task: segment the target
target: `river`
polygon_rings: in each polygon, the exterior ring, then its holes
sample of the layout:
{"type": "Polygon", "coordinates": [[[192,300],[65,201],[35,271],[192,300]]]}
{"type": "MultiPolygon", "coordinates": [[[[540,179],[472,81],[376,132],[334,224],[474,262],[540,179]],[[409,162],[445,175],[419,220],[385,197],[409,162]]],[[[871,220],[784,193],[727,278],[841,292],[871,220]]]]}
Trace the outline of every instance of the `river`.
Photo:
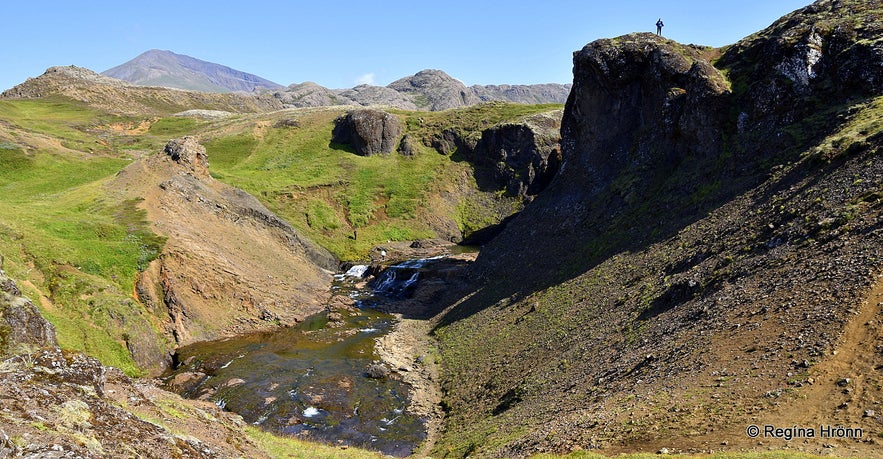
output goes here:
{"type": "Polygon", "coordinates": [[[164,377],[169,387],[186,397],[210,400],[225,409],[241,415],[245,421],[272,432],[334,444],[358,446],[401,457],[411,454],[426,437],[426,420],[408,411],[409,387],[396,374],[383,367],[375,350],[375,341],[389,331],[396,317],[372,309],[380,304],[408,296],[419,280],[421,271],[442,257],[433,257],[428,259],[410,260],[392,266],[381,272],[367,285],[362,278],[369,267],[361,265],[336,276],[332,289],[336,295],[346,295],[355,300],[356,307],[318,314],[295,326],[270,333],[252,334],[224,340],[198,343],[179,349],[177,356],[179,363],[173,372],[164,377]]]}

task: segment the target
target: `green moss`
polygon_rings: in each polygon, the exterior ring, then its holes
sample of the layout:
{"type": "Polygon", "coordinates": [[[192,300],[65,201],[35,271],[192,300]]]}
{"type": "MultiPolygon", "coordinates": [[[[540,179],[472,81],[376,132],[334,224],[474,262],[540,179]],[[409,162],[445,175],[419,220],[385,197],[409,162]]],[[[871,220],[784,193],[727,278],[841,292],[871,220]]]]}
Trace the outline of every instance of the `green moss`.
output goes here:
{"type": "Polygon", "coordinates": [[[358,448],[343,448],[316,443],[304,442],[288,437],[280,437],[253,427],[248,426],[246,430],[248,437],[271,457],[275,459],[292,458],[343,459],[378,458],[385,457],[379,453],[358,448]]]}
{"type": "Polygon", "coordinates": [[[198,126],[203,123],[193,118],[183,117],[169,117],[160,119],[151,125],[149,129],[149,133],[158,136],[162,136],[172,138],[192,133],[197,130],[198,126]]]}

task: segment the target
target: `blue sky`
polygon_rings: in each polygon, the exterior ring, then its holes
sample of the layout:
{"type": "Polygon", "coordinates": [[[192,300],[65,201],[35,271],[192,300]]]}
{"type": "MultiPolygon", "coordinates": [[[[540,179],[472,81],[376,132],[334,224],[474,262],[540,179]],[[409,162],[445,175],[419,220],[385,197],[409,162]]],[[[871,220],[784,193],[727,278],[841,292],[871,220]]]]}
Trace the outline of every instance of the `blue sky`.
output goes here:
{"type": "Polygon", "coordinates": [[[56,65],[76,65],[100,72],[129,60],[148,49],[164,49],[253,73],[284,85],[312,81],[331,88],[349,88],[361,82],[383,85],[426,68],[441,69],[468,84],[571,82],[571,54],[592,40],[639,31],[653,31],[658,16],[665,21],[664,35],[681,42],[718,46],[729,44],[766,27],[781,16],[812,2],[808,0],[715,0],[521,1],[448,0],[444,2],[388,1],[216,1],[56,1],[32,0],[3,4],[3,45],[0,50],[0,90],[7,89],[56,65]]]}

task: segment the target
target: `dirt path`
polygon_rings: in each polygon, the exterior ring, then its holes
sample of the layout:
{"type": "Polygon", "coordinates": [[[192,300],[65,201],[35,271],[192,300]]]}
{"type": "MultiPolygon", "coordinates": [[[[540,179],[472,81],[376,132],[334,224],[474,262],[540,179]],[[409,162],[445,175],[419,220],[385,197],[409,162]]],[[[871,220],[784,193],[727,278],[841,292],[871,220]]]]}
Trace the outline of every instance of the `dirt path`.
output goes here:
{"type": "Polygon", "coordinates": [[[883,436],[883,389],[883,301],[883,274],[845,328],[834,353],[809,369],[809,385],[799,389],[792,401],[783,403],[778,411],[770,413],[765,422],[778,427],[814,427],[818,436],[821,426],[838,426],[861,430],[861,439],[821,438],[794,440],[799,445],[805,445],[808,451],[819,453],[826,452],[841,455],[858,455],[862,457],[883,457],[883,436]]]}

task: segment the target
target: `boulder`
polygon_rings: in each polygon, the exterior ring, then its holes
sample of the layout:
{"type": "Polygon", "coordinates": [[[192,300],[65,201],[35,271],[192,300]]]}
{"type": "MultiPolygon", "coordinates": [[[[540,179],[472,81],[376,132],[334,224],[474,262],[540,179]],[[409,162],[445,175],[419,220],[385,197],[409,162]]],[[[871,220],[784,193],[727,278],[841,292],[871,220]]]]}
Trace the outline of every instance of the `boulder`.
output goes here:
{"type": "Polygon", "coordinates": [[[397,150],[401,155],[406,156],[414,156],[416,152],[415,149],[415,141],[410,134],[406,134],[402,139],[399,145],[397,150]]]}
{"type": "Polygon", "coordinates": [[[9,279],[1,269],[0,272],[0,323],[0,356],[17,351],[21,345],[43,347],[56,345],[56,336],[55,329],[49,322],[45,320],[31,301],[21,296],[21,292],[13,280],[9,279]]]}
{"type": "Polygon", "coordinates": [[[373,109],[353,110],[337,119],[332,135],[332,143],[351,145],[359,155],[366,156],[377,154],[386,154],[391,152],[398,146],[402,133],[401,124],[396,116],[383,111],[373,109]]]}
{"type": "Polygon", "coordinates": [[[168,142],[164,149],[164,153],[168,155],[173,161],[186,167],[195,175],[201,178],[209,178],[209,165],[205,147],[201,145],[195,137],[189,136],[185,136],[168,142]]]}

